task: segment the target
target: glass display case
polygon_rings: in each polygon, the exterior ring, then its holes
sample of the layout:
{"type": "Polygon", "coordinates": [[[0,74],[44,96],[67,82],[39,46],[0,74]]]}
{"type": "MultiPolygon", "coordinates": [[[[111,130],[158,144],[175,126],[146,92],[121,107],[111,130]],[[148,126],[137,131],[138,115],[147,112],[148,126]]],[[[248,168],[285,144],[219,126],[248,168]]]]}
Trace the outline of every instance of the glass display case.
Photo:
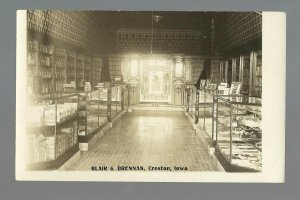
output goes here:
{"type": "Polygon", "coordinates": [[[97,131],[103,124],[107,123],[107,89],[103,88],[90,92],[82,93],[80,94],[79,109],[78,131],[79,141],[80,143],[88,141],[97,131]]]}
{"type": "Polygon", "coordinates": [[[121,108],[121,103],[122,97],[121,99],[122,94],[121,94],[122,92],[121,85],[117,85],[117,86],[112,87],[112,98],[111,115],[113,119],[122,109],[121,108]]]}
{"type": "MultiPolygon", "coordinates": [[[[109,122],[108,115],[109,111],[108,111],[108,88],[99,88],[91,92],[80,93],[79,110],[78,134],[80,143],[87,143],[103,126],[109,122]]],[[[118,115],[122,110],[122,98],[122,85],[118,85],[111,88],[109,90],[111,90],[111,105],[110,110],[111,114],[110,115],[112,119],[118,115]]]]}
{"type": "Polygon", "coordinates": [[[122,98],[121,102],[122,102],[121,104],[122,110],[127,110],[129,106],[129,95],[128,84],[126,84],[122,86],[122,98]]]}
{"type": "Polygon", "coordinates": [[[92,132],[107,121],[107,113],[106,102],[104,98],[103,97],[102,93],[104,93],[103,89],[99,89],[101,90],[96,90],[92,92],[88,95],[87,112],[87,129],[88,133],[91,133],[92,132]]]}
{"type": "Polygon", "coordinates": [[[219,160],[225,169],[225,170],[233,172],[258,172],[262,170],[262,141],[261,118],[261,99],[256,97],[237,96],[233,97],[227,96],[220,96],[216,98],[217,109],[216,118],[216,154],[219,160]]]}
{"type": "Polygon", "coordinates": [[[189,115],[193,118],[195,118],[196,112],[196,92],[197,88],[193,85],[190,85],[190,95],[188,105],[189,105],[188,110],[189,115]]]}
{"type": "Polygon", "coordinates": [[[31,99],[31,105],[28,106],[28,115],[26,123],[26,143],[27,147],[26,156],[26,168],[30,170],[57,169],[75,153],[78,151],[78,139],[77,135],[78,121],[78,103],[79,99],[77,94],[71,94],[69,95],[57,96],[53,98],[49,98],[43,97],[31,99]]]}
{"type": "Polygon", "coordinates": [[[216,95],[217,91],[217,85],[215,84],[209,84],[202,90],[200,90],[199,107],[199,116],[198,127],[202,130],[212,139],[213,139],[213,112],[214,108],[213,103],[214,95],[216,95]]]}

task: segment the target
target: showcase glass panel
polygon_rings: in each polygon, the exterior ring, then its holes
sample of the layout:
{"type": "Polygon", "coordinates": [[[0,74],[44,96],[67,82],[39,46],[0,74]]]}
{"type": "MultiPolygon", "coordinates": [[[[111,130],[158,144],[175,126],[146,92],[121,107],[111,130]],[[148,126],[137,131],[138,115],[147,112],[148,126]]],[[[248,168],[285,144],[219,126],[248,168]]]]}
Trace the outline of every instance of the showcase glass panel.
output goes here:
{"type": "Polygon", "coordinates": [[[218,97],[218,103],[217,132],[217,148],[230,165],[230,170],[235,171],[262,171],[262,142],[261,119],[261,99],[253,97],[218,97]]]}
{"type": "Polygon", "coordinates": [[[30,165],[31,164],[42,163],[56,159],[61,156],[70,149],[77,144],[77,128],[78,106],[78,99],[77,95],[70,95],[54,98],[37,98],[31,101],[33,103],[28,108],[28,116],[26,125],[27,127],[26,132],[27,144],[26,163],[30,165]]]}
{"type": "Polygon", "coordinates": [[[101,104],[103,104],[103,100],[100,99],[101,90],[97,90],[92,92],[88,94],[87,111],[87,130],[88,134],[92,132],[98,127],[106,121],[106,108],[104,107],[103,106],[101,110],[101,104]]]}
{"type": "Polygon", "coordinates": [[[116,87],[112,87],[112,103],[111,112],[112,112],[111,116],[114,117],[120,110],[121,112],[121,87],[119,86],[114,86],[116,87]]]}
{"type": "Polygon", "coordinates": [[[196,89],[195,87],[191,87],[191,91],[189,101],[189,114],[193,117],[195,117],[196,111],[195,107],[196,101],[196,89]]]}

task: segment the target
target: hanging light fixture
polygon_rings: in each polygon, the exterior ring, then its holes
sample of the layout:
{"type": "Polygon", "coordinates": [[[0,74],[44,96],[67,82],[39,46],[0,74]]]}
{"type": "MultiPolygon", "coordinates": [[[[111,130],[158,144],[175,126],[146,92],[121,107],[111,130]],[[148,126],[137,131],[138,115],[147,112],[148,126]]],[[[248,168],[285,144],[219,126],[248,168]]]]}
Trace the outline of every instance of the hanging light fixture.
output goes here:
{"type": "Polygon", "coordinates": [[[152,55],[153,51],[153,35],[154,31],[153,22],[158,23],[162,18],[162,16],[158,15],[153,15],[153,11],[152,10],[152,14],[151,27],[151,50],[150,52],[152,55]]]}

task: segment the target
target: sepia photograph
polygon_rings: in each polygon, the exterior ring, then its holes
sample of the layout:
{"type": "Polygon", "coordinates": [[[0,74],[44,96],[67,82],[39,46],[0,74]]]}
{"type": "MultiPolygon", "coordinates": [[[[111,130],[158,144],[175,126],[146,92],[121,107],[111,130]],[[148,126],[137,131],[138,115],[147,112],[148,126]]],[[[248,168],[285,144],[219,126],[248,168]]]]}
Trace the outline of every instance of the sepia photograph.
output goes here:
{"type": "MultiPolygon", "coordinates": [[[[270,58],[266,48],[282,49],[285,44],[285,35],[277,41],[279,45],[263,41],[267,38],[282,32],[272,32],[272,19],[277,17],[280,28],[285,31],[284,18],[280,13],[274,13],[264,20],[264,12],[258,11],[237,12],[191,11],[135,11],[25,10],[17,12],[17,85],[16,180],[117,181],[131,181],[238,182],[284,182],[284,121],[276,122],[277,114],[284,120],[284,109],[272,110],[272,98],[277,95],[280,99],[284,99],[285,79],[285,65],[276,66],[269,62],[270,58]],[[270,91],[270,85],[277,87],[277,91],[270,91]]],[[[280,63],[284,63],[284,50],[281,55],[271,53],[280,63]]]]}

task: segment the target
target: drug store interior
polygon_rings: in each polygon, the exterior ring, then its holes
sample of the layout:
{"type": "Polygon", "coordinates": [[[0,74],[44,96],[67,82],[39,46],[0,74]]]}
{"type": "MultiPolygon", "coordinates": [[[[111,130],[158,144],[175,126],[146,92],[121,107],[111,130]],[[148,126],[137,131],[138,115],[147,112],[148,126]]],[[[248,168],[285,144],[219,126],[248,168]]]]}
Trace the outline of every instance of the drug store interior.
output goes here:
{"type": "Polygon", "coordinates": [[[261,172],[262,166],[261,96],[262,92],[262,14],[258,12],[190,12],[168,11],[77,11],[27,10],[27,63],[26,67],[28,104],[28,117],[26,125],[26,169],[31,170],[90,170],[94,165],[120,166],[179,165],[191,171],[261,172]]]}

